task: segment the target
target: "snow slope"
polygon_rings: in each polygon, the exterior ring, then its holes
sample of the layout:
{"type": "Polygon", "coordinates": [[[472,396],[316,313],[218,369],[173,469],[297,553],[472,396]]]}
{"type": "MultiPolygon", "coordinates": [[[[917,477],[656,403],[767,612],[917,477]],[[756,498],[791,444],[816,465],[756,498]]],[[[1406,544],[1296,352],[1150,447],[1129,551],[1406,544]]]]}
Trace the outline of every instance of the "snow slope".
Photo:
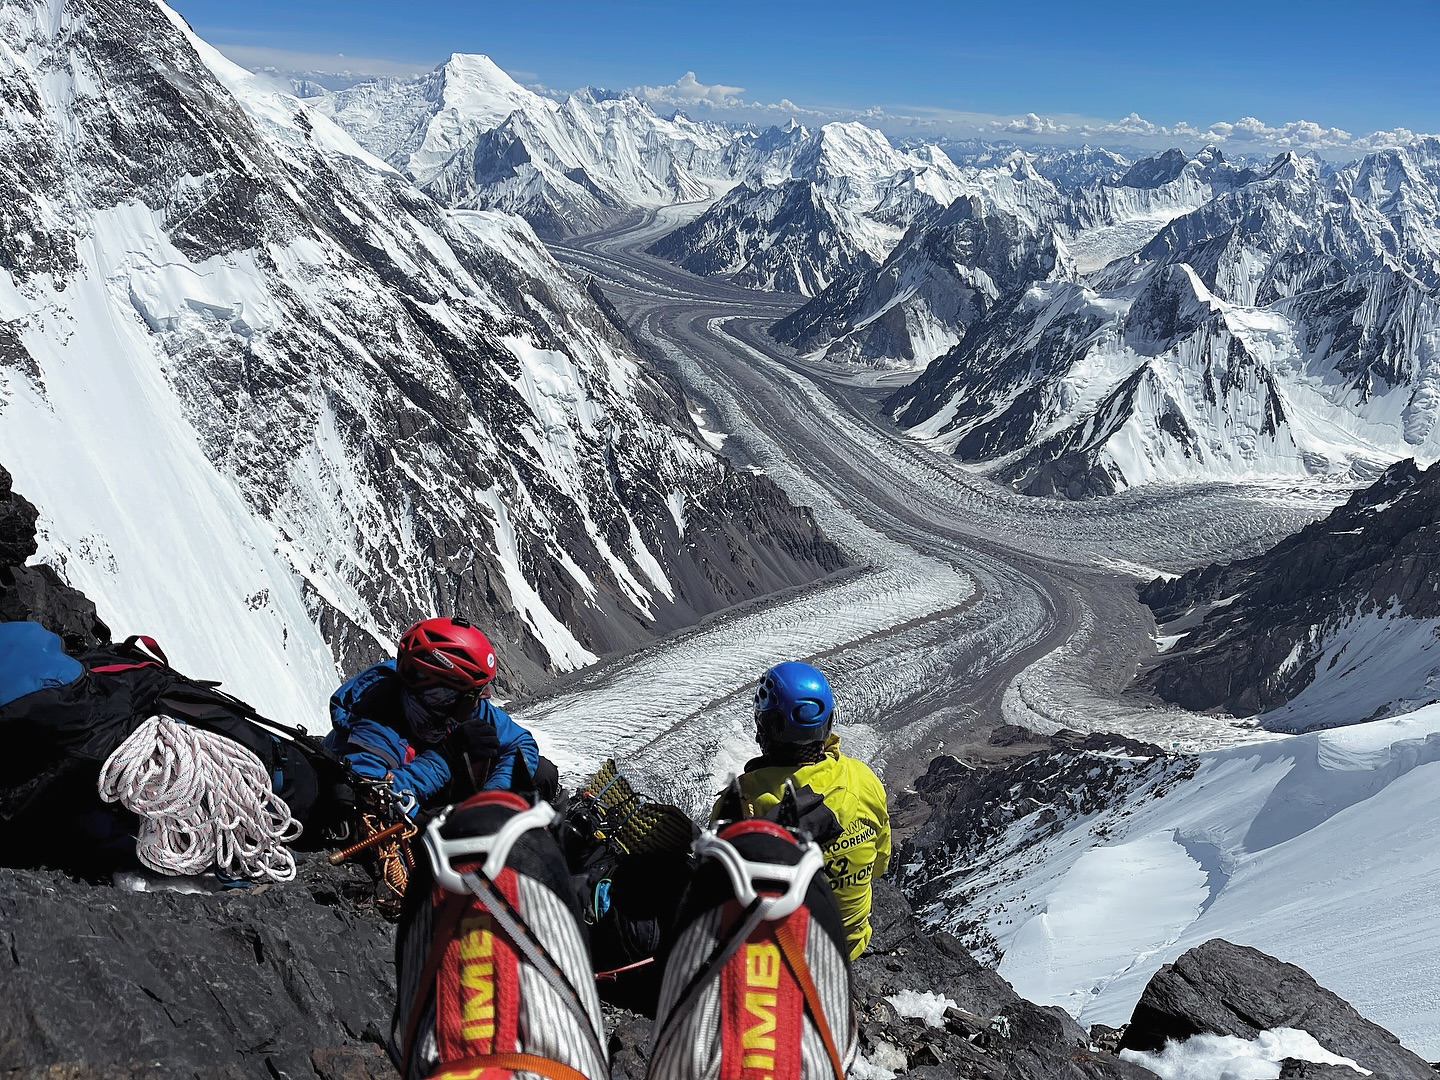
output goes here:
{"type": "Polygon", "coordinates": [[[1440,938],[1435,933],[1435,897],[1440,890],[1440,709],[1440,704],[1397,718],[1200,755],[1190,776],[1178,761],[1116,805],[1066,822],[1058,832],[1019,843],[1037,824],[1027,817],[1012,823],[1004,860],[979,867],[954,867],[949,895],[966,898],[963,910],[936,905],[927,913],[938,922],[963,918],[984,923],[1005,954],[998,970],[1027,998],[1063,1006],[1084,1023],[1123,1024],[1152,973],[1188,949],[1214,937],[1256,947],[1303,968],[1430,1061],[1440,1056],[1440,938]]]}
{"type": "Polygon", "coordinates": [[[495,635],[512,686],[637,643],[746,596],[808,580],[839,565],[834,548],[764,480],[733,471],[704,446],[673,386],[647,366],[586,290],[565,274],[524,222],[501,213],[445,211],[329,121],[218,55],[162,5],[111,0],[19,0],[0,8],[0,58],[9,86],[0,113],[0,457],[42,513],[42,552],[92,597],[116,632],[154,632],[188,671],[216,678],[282,719],[323,723],[323,704],[339,675],[379,656],[410,621],[443,610],[472,615],[495,635]],[[754,536],[739,536],[728,510],[734,500],[756,510],[754,536]]]}

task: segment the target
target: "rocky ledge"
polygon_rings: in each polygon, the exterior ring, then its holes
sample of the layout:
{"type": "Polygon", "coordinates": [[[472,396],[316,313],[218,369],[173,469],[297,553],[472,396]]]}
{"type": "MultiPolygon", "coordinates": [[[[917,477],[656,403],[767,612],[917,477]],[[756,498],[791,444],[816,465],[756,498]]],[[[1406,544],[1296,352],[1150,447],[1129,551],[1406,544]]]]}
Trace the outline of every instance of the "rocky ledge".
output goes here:
{"type": "MultiPolygon", "coordinates": [[[[233,1080],[252,1077],[370,1080],[395,1076],[382,1047],[394,999],[393,930],[373,909],[369,879],[357,867],[332,868],[319,856],[304,856],[297,882],[285,885],[186,893],[141,891],[74,880],[56,872],[0,869],[0,1076],[7,1080],[233,1080]]],[[[1433,1069],[1300,970],[1254,950],[1215,940],[1189,952],[1154,976],[1127,1029],[1083,1031],[1064,1010],[1026,1002],[993,970],[976,962],[955,937],[922,929],[898,889],[883,881],[877,887],[873,946],[854,966],[862,1041],[853,1076],[1019,1080],[1135,1080],[1155,1074],[1113,1050],[1147,1050],[1204,1032],[1252,1040],[1260,1031],[1291,1026],[1308,1032],[1326,1048],[1389,1080],[1434,1079],[1433,1069]]],[[[641,1080],[651,1022],[628,1012],[606,1009],[613,1078],[641,1080]]],[[[1287,1077],[1327,1077],[1333,1067],[1297,1061],[1285,1065],[1287,1077]]]]}

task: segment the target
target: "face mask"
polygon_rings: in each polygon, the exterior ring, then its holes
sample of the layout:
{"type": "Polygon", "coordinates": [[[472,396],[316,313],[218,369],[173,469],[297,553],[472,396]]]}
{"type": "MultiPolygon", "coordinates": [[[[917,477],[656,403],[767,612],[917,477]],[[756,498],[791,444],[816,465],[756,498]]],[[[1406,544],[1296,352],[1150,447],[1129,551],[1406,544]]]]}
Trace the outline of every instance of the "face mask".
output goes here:
{"type": "Polygon", "coordinates": [[[448,734],[455,721],[453,714],[449,712],[432,712],[420,695],[405,690],[401,695],[406,719],[416,742],[432,745],[441,742],[448,734]]]}

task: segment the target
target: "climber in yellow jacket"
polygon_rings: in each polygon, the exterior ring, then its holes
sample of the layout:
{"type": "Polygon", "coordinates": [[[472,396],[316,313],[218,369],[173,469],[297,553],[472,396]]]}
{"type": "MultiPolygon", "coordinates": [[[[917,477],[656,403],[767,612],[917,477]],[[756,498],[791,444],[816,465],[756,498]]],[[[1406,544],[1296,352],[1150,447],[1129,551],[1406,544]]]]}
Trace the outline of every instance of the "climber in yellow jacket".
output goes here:
{"type": "Polygon", "coordinates": [[[839,736],[831,733],[835,709],[832,691],[823,673],[809,664],[788,660],[769,669],[759,682],[754,701],[757,740],[762,754],[746,763],[745,770],[715,804],[711,822],[756,817],[774,817],[790,778],[796,786],[798,823],[822,845],[827,872],[849,941],[851,960],[861,955],[869,941],[873,878],[884,874],[892,849],[885,788],[867,764],[841,753],[839,736]]]}

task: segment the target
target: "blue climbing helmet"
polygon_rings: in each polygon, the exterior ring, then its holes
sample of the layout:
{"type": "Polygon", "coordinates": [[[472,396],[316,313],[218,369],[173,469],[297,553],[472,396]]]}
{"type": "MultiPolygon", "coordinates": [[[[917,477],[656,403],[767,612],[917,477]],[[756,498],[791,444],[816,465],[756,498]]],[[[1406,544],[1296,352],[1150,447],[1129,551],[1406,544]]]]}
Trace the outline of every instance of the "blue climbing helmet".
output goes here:
{"type": "Polygon", "coordinates": [[[834,715],[834,700],[831,688],[825,676],[812,665],[796,661],[785,661],[770,668],[760,680],[754,699],[754,711],[758,734],[762,741],[800,743],[822,741],[830,734],[834,715]]]}

